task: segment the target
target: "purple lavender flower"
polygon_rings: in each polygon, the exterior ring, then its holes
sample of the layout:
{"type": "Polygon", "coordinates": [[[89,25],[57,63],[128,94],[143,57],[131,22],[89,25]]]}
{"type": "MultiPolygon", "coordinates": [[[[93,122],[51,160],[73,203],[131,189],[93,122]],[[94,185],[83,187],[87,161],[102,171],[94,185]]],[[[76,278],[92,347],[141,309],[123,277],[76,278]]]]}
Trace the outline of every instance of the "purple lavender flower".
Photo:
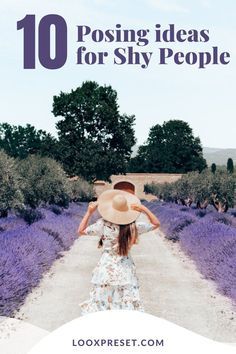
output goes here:
{"type": "MultiPolygon", "coordinates": [[[[8,218],[0,219],[0,229],[1,227],[0,238],[1,245],[0,252],[0,315],[5,316],[13,316],[15,311],[18,310],[23,303],[27,295],[31,292],[34,287],[38,285],[45,271],[49,270],[54,261],[61,256],[61,252],[69,249],[77,237],[77,229],[82,217],[86,211],[87,203],[82,203],[78,204],[72,203],[68,209],[62,210],[62,213],[57,215],[48,208],[39,208],[40,212],[43,214],[44,218],[29,226],[21,219],[12,214],[8,218]]],[[[98,217],[95,216],[93,221],[98,217]]]]}
{"type": "Polygon", "coordinates": [[[221,293],[229,297],[236,303],[236,222],[234,214],[234,210],[228,213],[220,214],[211,207],[209,207],[204,211],[193,208],[186,209],[181,206],[171,203],[150,202],[145,204],[157,215],[161,223],[161,227],[167,238],[174,241],[179,240],[181,248],[194,260],[199,270],[206,278],[214,281],[221,293]]]}
{"type": "Polygon", "coordinates": [[[203,219],[184,228],[180,234],[180,243],[181,247],[195,262],[200,272],[208,279],[215,281],[219,290],[221,293],[230,297],[236,302],[236,229],[220,222],[215,222],[212,220],[203,219]]]}

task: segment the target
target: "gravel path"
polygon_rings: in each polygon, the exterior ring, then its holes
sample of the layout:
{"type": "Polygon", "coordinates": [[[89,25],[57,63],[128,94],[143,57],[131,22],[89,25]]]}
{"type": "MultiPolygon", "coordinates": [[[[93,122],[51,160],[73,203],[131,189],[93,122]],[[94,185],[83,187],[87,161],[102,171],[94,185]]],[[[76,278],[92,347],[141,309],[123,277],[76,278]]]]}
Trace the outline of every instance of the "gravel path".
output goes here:
{"type": "MultiPolygon", "coordinates": [[[[137,267],[137,272],[140,280],[141,292],[146,312],[166,319],[188,329],[212,339],[224,342],[231,342],[236,343],[236,313],[229,299],[216,293],[214,284],[202,278],[192,261],[181,252],[178,245],[166,240],[160,232],[151,232],[141,236],[139,244],[133,248],[132,254],[137,267]]],[[[78,304],[88,298],[90,283],[91,273],[100,256],[100,252],[97,248],[97,239],[85,236],[76,241],[70,251],[66,253],[64,257],[55,262],[50,273],[46,274],[39,287],[29,295],[18,316],[33,325],[39,326],[45,330],[51,331],[80,315],[80,310],[78,304]]]]}

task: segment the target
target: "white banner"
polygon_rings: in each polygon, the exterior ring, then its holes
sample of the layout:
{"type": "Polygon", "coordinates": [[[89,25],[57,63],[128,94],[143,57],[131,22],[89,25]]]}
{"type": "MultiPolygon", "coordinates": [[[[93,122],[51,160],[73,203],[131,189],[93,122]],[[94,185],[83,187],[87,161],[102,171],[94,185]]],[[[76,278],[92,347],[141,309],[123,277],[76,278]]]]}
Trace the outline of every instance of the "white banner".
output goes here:
{"type": "Polygon", "coordinates": [[[147,314],[134,311],[108,311],[93,314],[78,318],[62,326],[45,337],[33,348],[29,352],[29,354],[50,354],[55,353],[59,354],[90,353],[153,353],[155,352],[169,354],[179,353],[184,354],[198,354],[202,352],[218,354],[235,354],[235,345],[217,342],[201,336],[167,321],[147,314]]]}

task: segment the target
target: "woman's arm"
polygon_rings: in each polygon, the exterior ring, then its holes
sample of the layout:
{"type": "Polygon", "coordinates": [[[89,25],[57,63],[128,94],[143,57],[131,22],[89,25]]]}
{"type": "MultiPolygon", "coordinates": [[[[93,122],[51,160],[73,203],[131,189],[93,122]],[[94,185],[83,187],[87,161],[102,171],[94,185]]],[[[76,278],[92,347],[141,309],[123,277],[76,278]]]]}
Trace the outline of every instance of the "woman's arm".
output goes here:
{"type": "Polygon", "coordinates": [[[136,204],[131,205],[131,207],[132,209],[137,211],[142,212],[147,216],[150,222],[154,227],[154,229],[156,229],[160,226],[160,222],[159,220],[148,208],[141,204],[140,205],[136,204]]]}
{"type": "Polygon", "coordinates": [[[85,230],[87,228],[89,221],[89,220],[91,216],[97,208],[97,202],[90,202],[88,206],[87,212],[85,214],[79,226],[78,231],[79,236],[81,236],[86,235],[85,230]]]}

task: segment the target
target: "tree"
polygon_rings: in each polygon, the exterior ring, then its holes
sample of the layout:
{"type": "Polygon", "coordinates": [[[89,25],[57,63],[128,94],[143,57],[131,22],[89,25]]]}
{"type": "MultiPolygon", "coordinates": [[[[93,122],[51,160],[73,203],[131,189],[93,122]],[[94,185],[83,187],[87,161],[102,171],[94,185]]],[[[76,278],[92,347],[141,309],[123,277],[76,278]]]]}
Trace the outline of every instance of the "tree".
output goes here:
{"type": "Polygon", "coordinates": [[[146,146],[145,145],[141,145],[140,147],[139,145],[138,151],[136,156],[130,159],[128,168],[129,172],[136,172],[138,173],[140,172],[147,173],[152,171],[149,171],[149,164],[148,155],[147,157],[148,150],[146,146]]]}
{"type": "Polygon", "coordinates": [[[185,173],[191,171],[202,171],[207,167],[205,159],[203,157],[200,139],[193,136],[192,128],[186,122],[179,120],[171,120],[161,125],[157,124],[150,129],[149,135],[146,143],[139,147],[137,156],[132,159],[130,165],[130,170],[133,172],[150,172],[157,173],[161,172],[172,173],[185,173]]]}
{"type": "Polygon", "coordinates": [[[192,172],[182,176],[181,179],[180,179],[175,182],[175,186],[177,198],[179,202],[183,205],[187,206],[191,206],[194,200],[194,193],[193,182],[196,178],[197,172],[192,172]]]}
{"type": "Polygon", "coordinates": [[[212,163],[211,167],[211,171],[214,175],[215,173],[217,168],[215,163],[212,163]]]}
{"type": "Polygon", "coordinates": [[[232,174],[234,173],[234,166],[233,159],[232,158],[228,158],[227,163],[227,171],[232,174]]]}
{"type": "Polygon", "coordinates": [[[227,212],[228,208],[230,207],[234,207],[235,199],[235,186],[236,188],[235,177],[231,174],[230,174],[225,171],[218,171],[214,176],[212,183],[211,189],[212,195],[211,202],[212,204],[218,212],[227,212]]]}
{"type": "Polygon", "coordinates": [[[4,152],[0,149],[0,217],[7,217],[9,209],[17,208],[23,204],[23,196],[21,192],[20,185],[20,178],[16,168],[16,164],[14,159],[10,157],[4,152]]]}
{"type": "Polygon", "coordinates": [[[42,130],[36,130],[32,125],[28,124],[24,127],[11,125],[7,123],[2,123],[0,126],[0,146],[9,156],[22,159],[26,157],[31,154],[40,154],[43,156],[55,157],[57,149],[57,143],[56,139],[49,134],[42,130]]]}
{"type": "Polygon", "coordinates": [[[70,180],[70,188],[71,190],[70,195],[71,201],[76,202],[89,202],[96,199],[96,194],[93,185],[84,180],[80,178],[75,180],[74,179],[70,180]]]}
{"type": "Polygon", "coordinates": [[[60,151],[60,157],[65,169],[71,176],[75,175],[79,175],[90,181],[97,179],[109,180],[111,174],[125,173],[128,162],[132,151],[132,147],[135,143],[135,139],[133,126],[135,121],[135,116],[120,115],[117,100],[117,92],[110,86],[99,86],[96,82],[88,81],[82,84],[82,86],[68,93],[61,92],[59,96],[54,96],[53,101],[53,112],[56,117],[64,117],[56,123],[58,131],[60,151]]]}
{"type": "Polygon", "coordinates": [[[198,209],[206,209],[209,204],[211,203],[212,191],[212,184],[213,174],[206,169],[200,173],[196,173],[193,177],[191,182],[192,186],[193,194],[193,199],[198,209]]]}
{"type": "Polygon", "coordinates": [[[22,180],[21,190],[23,192],[25,203],[27,207],[36,208],[42,204],[57,204],[63,206],[67,206],[69,202],[71,191],[68,179],[61,165],[53,159],[36,155],[32,155],[22,160],[18,164],[18,170],[22,180]]]}

